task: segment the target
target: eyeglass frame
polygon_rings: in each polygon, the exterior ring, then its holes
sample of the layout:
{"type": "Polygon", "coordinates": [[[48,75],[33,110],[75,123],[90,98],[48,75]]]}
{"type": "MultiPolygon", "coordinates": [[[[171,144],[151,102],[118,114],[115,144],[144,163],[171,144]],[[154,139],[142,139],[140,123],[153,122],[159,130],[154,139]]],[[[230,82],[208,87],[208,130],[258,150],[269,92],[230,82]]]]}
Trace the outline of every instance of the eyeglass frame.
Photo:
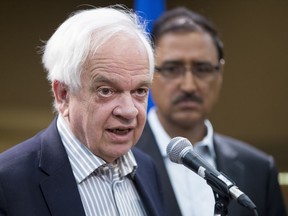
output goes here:
{"type": "Polygon", "coordinates": [[[170,80],[176,79],[180,77],[184,77],[185,73],[188,71],[192,72],[192,74],[198,78],[203,79],[209,77],[210,77],[216,73],[214,72],[219,72],[221,68],[221,65],[223,65],[225,61],[222,58],[219,63],[213,65],[212,63],[204,61],[192,62],[189,67],[182,61],[168,61],[164,64],[161,66],[155,66],[155,71],[162,75],[164,77],[170,80]],[[181,71],[175,72],[177,73],[172,74],[171,71],[169,73],[169,63],[170,65],[170,69],[174,67],[175,68],[181,71]],[[203,67],[201,70],[201,67],[206,66],[206,72],[203,67]],[[168,66],[164,66],[168,64],[168,66]],[[207,66],[209,66],[208,68],[207,70],[207,66]],[[166,69],[166,74],[165,72],[166,69]],[[168,69],[168,74],[167,72],[168,69]]]}

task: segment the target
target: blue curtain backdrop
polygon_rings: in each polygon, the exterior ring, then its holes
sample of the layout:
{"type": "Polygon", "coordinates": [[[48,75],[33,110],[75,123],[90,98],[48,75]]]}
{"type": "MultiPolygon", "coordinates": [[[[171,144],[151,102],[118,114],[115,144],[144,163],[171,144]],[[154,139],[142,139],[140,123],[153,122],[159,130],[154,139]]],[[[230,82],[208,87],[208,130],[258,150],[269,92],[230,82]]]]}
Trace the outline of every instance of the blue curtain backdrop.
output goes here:
{"type": "MultiPolygon", "coordinates": [[[[165,0],[134,0],[134,9],[139,16],[141,17],[143,22],[146,22],[146,27],[148,32],[151,32],[151,29],[154,21],[164,12],[166,8],[166,4],[165,0]]],[[[148,105],[147,112],[148,112],[150,108],[154,106],[154,103],[151,94],[149,94],[148,101],[148,105]]]]}

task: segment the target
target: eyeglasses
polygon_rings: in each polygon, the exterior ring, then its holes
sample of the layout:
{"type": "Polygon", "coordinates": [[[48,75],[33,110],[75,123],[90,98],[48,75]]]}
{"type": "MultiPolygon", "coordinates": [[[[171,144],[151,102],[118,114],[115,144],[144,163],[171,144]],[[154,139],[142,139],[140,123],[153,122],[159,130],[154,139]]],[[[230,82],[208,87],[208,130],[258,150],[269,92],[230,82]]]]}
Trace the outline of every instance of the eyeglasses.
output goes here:
{"type": "MultiPolygon", "coordinates": [[[[164,77],[168,79],[173,79],[177,78],[182,77],[184,76],[188,68],[186,66],[184,62],[172,61],[170,61],[163,64],[163,65],[159,67],[155,66],[155,71],[159,73],[164,77]]],[[[220,64],[214,65],[208,62],[193,62],[191,65],[190,70],[196,77],[201,78],[211,77],[211,76],[220,70],[220,64]]]]}

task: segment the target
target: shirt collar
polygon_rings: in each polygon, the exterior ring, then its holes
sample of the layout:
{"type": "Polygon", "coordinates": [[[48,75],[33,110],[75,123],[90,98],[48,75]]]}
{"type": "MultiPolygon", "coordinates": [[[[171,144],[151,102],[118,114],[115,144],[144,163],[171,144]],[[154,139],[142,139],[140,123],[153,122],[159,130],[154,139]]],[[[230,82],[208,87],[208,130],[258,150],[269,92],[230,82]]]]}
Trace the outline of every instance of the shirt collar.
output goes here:
{"type": "Polygon", "coordinates": [[[206,127],[207,133],[205,137],[200,141],[196,143],[195,142],[194,148],[196,148],[202,146],[206,146],[208,147],[210,156],[214,159],[216,158],[215,149],[214,150],[213,139],[213,128],[211,123],[207,118],[204,123],[206,127]]]}
{"type": "Polygon", "coordinates": [[[156,107],[152,107],[149,111],[147,117],[148,121],[153,133],[159,148],[162,157],[167,157],[167,154],[166,149],[171,139],[171,138],[164,129],[161,124],[156,113],[156,107]]]}
{"type": "MultiPolygon", "coordinates": [[[[68,155],[69,160],[76,180],[79,185],[82,182],[88,177],[97,169],[102,166],[108,164],[104,160],[99,157],[95,156],[85,145],[80,142],[72,132],[69,127],[67,123],[60,113],[57,120],[57,127],[62,141],[68,155]]],[[[125,176],[129,174],[133,177],[135,173],[137,168],[137,164],[133,154],[131,150],[124,155],[117,159],[117,163],[119,167],[120,176],[125,176]]]]}
{"type": "MultiPolygon", "coordinates": [[[[156,113],[157,109],[156,107],[152,107],[149,111],[147,118],[150,126],[152,130],[155,135],[155,138],[158,144],[161,153],[163,157],[167,157],[167,154],[166,149],[171,139],[171,138],[167,133],[161,124],[156,113]]],[[[207,130],[207,133],[205,137],[200,141],[194,144],[194,148],[198,148],[201,146],[208,146],[210,156],[214,159],[215,159],[216,155],[215,156],[215,151],[213,143],[213,129],[212,125],[208,119],[207,118],[204,122],[207,130]]]]}

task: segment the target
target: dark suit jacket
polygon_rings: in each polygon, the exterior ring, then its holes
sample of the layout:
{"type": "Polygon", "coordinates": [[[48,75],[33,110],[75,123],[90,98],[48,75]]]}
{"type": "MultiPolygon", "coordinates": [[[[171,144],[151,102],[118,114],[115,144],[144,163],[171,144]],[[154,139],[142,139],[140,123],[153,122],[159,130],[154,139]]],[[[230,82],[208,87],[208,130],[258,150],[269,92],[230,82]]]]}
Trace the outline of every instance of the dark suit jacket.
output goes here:
{"type": "MultiPolygon", "coordinates": [[[[74,176],[64,147],[59,136],[56,126],[56,120],[45,130],[34,137],[16,146],[0,155],[0,215],[19,216],[84,216],[85,214],[74,176]]],[[[133,152],[138,164],[138,168],[135,175],[134,182],[140,196],[141,197],[148,215],[160,216],[165,215],[159,184],[158,176],[153,162],[149,156],[134,148],[133,152]]]]}
{"type": "MultiPolygon", "coordinates": [[[[281,191],[277,179],[277,172],[273,158],[245,143],[219,134],[214,134],[214,146],[216,154],[216,159],[217,169],[225,174],[236,183],[240,190],[247,194],[257,207],[259,216],[286,216],[284,203],[281,191]]],[[[165,200],[168,208],[167,212],[172,216],[181,215],[171,183],[169,180],[167,172],[157,144],[148,122],[147,122],[143,133],[136,146],[152,156],[157,164],[161,174],[165,200]]],[[[253,212],[247,210],[235,201],[231,201],[228,210],[228,215],[235,216],[254,216],[253,212]]]]}

